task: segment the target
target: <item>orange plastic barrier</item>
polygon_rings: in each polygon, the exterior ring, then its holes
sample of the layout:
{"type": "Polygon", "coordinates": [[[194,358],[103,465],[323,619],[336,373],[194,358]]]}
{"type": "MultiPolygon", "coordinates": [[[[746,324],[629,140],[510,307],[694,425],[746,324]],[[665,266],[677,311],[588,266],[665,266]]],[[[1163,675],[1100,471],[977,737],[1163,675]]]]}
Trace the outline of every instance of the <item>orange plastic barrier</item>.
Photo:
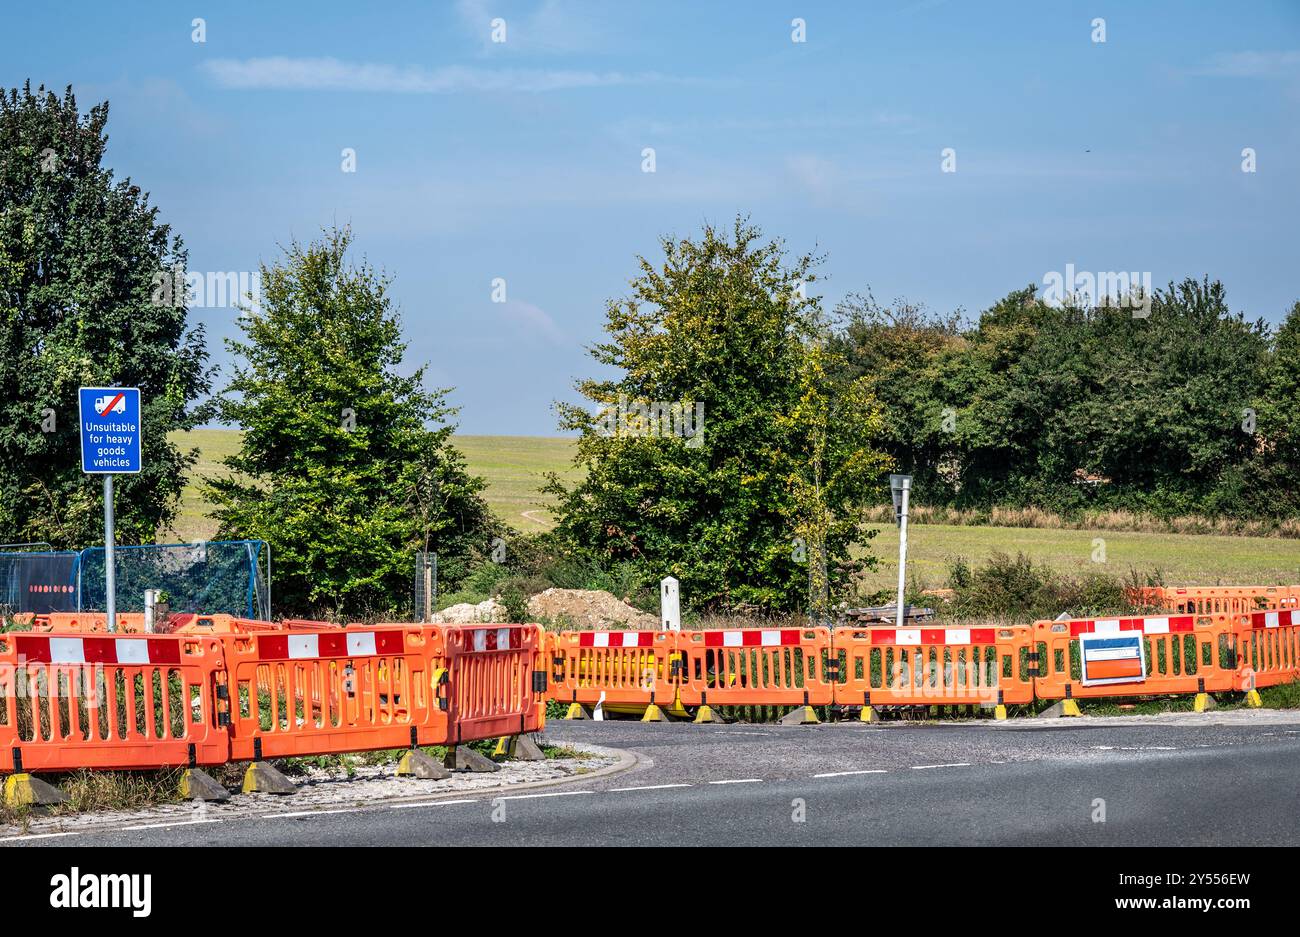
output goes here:
{"type": "Polygon", "coordinates": [[[1235,689],[1236,677],[1235,630],[1225,619],[1204,624],[1193,615],[1039,621],[1034,624],[1035,649],[1030,658],[1035,662],[1034,695],[1040,699],[1085,698],[1199,693],[1235,689]],[[1146,667],[1136,667],[1132,682],[1083,686],[1078,637],[1082,634],[1122,634],[1134,632],[1142,634],[1146,667]]]}
{"type": "Polygon", "coordinates": [[[1300,586],[1217,586],[1213,587],[1146,587],[1131,593],[1139,603],[1181,613],[1202,616],[1247,614],[1259,610],[1295,608],[1300,600],[1300,586]]]}
{"type": "Polygon", "coordinates": [[[195,637],[151,636],[97,636],[14,633],[0,635],[0,771],[64,771],[79,768],[121,769],[220,764],[229,759],[227,732],[217,724],[213,695],[214,679],[224,665],[220,643],[195,637]]]}
{"type": "Polygon", "coordinates": [[[844,705],[988,705],[1029,703],[1033,697],[1032,672],[1028,662],[1033,629],[1027,626],[968,628],[892,628],[838,629],[832,635],[838,666],[838,679],[834,687],[835,702],[844,705]]]}
{"type": "Polygon", "coordinates": [[[231,759],[238,760],[357,751],[446,743],[451,735],[445,669],[438,665],[443,656],[443,630],[437,626],[408,625],[312,632],[281,631],[222,635],[220,639],[226,651],[226,670],[217,675],[221,719],[229,726],[231,759]]]}
{"type": "Polygon", "coordinates": [[[671,659],[676,649],[676,632],[658,631],[628,631],[596,632],[588,631],[546,634],[547,659],[550,663],[551,675],[550,698],[566,703],[596,704],[600,702],[629,705],[672,704],[677,682],[671,659]]]}
{"type": "Polygon", "coordinates": [[[1239,666],[1236,689],[1249,690],[1289,682],[1300,678],[1300,611],[1281,609],[1252,613],[1238,634],[1239,666]]]}
{"type": "Polygon", "coordinates": [[[544,728],[547,693],[547,672],[544,666],[542,632],[539,625],[493,625],[435,626],[445,628],[445,645],[449,687],[452,742],[464,742],[538,731],[544,728]]]}
{"type": "Polygon", "coordinates": [[[680,656],[680,702],[687,706],[712,705],[830,705],[833,701],[833,687],[826,665],[831,653],[831,637],[828,628],[681,631],[673,633],[680,656]]]}

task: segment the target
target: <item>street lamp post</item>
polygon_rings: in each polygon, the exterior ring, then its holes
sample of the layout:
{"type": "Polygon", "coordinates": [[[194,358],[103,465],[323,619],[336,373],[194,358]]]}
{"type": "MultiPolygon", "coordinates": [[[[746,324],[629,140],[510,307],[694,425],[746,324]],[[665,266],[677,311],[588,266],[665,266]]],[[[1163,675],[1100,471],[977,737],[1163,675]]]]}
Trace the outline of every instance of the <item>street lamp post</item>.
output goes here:
{"type": "Polygon", "coordinates": [[[904,621],[904,609],[905,573],[907,542],[907,523],[910,488],[912,479],[910,475],[890,474],[890,484],[896,519],[900,530],[898,576],[896,613],[896,628],[902,628],[904,621]]]}

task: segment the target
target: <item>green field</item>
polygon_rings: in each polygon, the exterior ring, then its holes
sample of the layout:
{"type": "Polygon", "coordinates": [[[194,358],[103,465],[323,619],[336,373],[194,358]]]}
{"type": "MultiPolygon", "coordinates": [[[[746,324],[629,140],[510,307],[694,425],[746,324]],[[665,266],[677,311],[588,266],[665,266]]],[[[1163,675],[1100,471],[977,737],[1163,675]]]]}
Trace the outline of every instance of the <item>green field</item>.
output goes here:
{"type": "MultiPolygon", "coordinates": [[[[1063,572],[1099,571],[1124,576],[1132,566],[1145,573],[1160,568],[1167,583],[1188,585],[1300,583],[1300,540],[1293,539],[1083,530],[933,525],[916,524],[909,528],[909,571],[923,587],[944,587],[948,562],[960,555],[972,563],[982,562],[991,551],[1022,552],[1063,572]],[[1106,563],[1092,562],[1095,537],[1105,540],[1106,563]]],[[[495,513],[518,530],[529,532],[548,529],[552,523],[537,489],[545,472],[555,470],[568,480],[579,474],[571,465],[572,440],[556,437],[456,436],[455,443],[464,452],[471,471],[487,479],[487,500],[495,513]]],[[[214,531],[194,477],[220,472],[220,459],[238,448],[238,432],[227,430],[198,430],[173,436],[182,447],[197,446],[201,452],[197,470],[185,488],[174,533],[159,538],[188,540],[210,538],[214,531]]],[[[864,581],[872,589],[893,588],[897,574],[897,530],[888,524],[869,545],[881,563],[864,581]]]]}

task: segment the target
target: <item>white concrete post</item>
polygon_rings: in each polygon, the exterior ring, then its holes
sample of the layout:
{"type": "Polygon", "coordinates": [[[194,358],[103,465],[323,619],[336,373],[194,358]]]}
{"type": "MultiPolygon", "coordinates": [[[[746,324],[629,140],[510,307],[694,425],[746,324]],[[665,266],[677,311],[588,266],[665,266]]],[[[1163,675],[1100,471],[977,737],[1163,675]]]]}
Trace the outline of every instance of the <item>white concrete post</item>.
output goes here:
{"type": "Polygon", "coordinates": [[[668,631],[681,631],[680,615],[679,583],[676,578],[669,576],[661,580],[661,630],[668,631]]]}

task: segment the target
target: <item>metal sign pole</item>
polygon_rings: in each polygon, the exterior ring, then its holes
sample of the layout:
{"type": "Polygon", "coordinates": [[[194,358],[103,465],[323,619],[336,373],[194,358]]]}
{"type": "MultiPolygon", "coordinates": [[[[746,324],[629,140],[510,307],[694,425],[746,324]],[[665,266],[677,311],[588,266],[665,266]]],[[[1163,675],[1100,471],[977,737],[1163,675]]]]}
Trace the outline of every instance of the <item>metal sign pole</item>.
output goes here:
{"type": "Polygon", "coordinates": [[[905,589],[908,510],[911,477],[904,476],[899,479],[899,522],[900,530],[899,553],[899,565],[896,612],[896,628],[902,629],[904,622],[904,595],[905,589]]]}
{"type": "Polygon", "coordinates": [[[106,600],[107,628],[110,633],[116,631],[116,603],[115,548],[113,486],[113,475],[104,474],[104,507],[106,600]]]}

